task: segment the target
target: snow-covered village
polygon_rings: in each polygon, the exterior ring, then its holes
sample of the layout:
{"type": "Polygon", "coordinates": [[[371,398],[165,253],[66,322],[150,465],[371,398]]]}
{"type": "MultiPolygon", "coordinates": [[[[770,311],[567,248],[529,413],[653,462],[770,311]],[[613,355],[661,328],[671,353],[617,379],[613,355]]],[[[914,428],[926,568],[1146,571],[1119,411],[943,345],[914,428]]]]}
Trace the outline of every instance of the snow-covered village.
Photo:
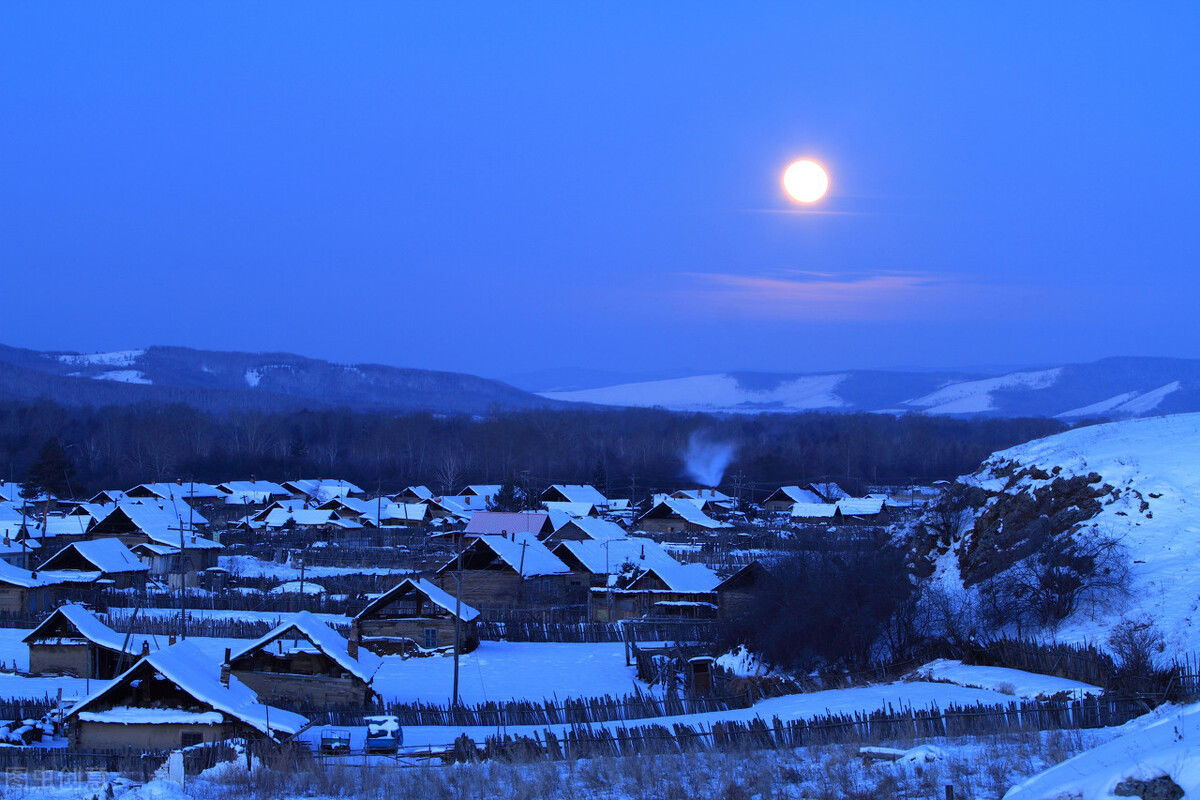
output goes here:
{"type": "Polygon", "coordinates": [[[255,2],[85,4],[48,0],[0,7],[0,481],[0,800],[1119,800],[1200,800],[1200,225],[1200,6],[1180,3],[700,3],[255,2]]]}

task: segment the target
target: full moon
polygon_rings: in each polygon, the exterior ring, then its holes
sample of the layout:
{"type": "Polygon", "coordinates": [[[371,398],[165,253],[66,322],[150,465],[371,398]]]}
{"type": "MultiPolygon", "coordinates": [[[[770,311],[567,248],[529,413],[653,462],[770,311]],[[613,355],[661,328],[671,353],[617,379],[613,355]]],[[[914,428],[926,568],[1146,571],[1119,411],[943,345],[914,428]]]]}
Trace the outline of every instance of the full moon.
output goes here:
{"type": "Polygon", "coordinates": [[[818,201],[825,196],[829,187],[829,176],[823,167],[815,161],[807,159],[801,159],[790,164],[783,173],[782,180],[783,187],[788,196],[798,203],[810,204],[818,201]]]}

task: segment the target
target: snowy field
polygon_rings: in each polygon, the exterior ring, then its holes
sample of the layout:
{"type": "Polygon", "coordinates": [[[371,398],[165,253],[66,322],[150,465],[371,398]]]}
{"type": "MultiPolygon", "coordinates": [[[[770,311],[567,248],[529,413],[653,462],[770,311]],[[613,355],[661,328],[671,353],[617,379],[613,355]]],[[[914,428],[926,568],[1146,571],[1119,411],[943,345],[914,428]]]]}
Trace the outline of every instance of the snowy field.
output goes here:
{"type": "MultiPolygon", "coordinates": [[[[283,581],[300,579],[300,568],[243,555],[234,556],[219,556],[219,565],[234,575],[249,578],[271,578],[283,581]]],[[[408,574],[412,570],[395,568],[306,566],[304,572],[305,579],[311,579],[349,575],[397,575],[408,574]]]]}

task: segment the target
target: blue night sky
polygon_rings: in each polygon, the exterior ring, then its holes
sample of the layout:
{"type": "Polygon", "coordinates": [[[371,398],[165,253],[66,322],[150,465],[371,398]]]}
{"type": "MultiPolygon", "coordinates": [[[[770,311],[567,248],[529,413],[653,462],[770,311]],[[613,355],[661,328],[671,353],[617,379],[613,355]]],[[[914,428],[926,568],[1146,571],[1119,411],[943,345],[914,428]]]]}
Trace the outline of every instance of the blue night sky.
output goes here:
{"type": "Polygon", "coordinates": [[[410,4],[404,3],[30,4],[0,10],[0,284],[5,298],[0,343],[47,349],[99,350],[170,344],[219,349],[284,350],[325,358],[504,375],[545,368],[798,370],[1050,363],[1122,355],[1200,356],[1200,291],[1193,276],[1200,259],[1200,16],[1195,4],[1100,3],[962,4],[410,4]],[[806,155],[824,162],[833,178],[831,193],[816,211],[799,211],[782,196],[778,176],[790,160],[806,155]]]}

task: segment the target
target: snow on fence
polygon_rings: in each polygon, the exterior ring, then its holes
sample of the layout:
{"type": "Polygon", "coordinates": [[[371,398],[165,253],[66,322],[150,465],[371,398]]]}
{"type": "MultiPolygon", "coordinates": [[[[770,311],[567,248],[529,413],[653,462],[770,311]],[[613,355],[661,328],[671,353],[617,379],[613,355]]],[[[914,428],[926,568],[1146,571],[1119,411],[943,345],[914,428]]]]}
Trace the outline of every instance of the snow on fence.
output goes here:
{"type": "Polygon", "coordinates": [[[836,744],[857,744],[1049,730],[1094,728],[1120,725],[1145,712],[1145,704],[1123,698],[1096,697],[1074,700],[1056,699],[1012,703],[1006,706],[951,706],[943,710],[886,709],[871,713],[833,714],[806,720],[780,720],[718,721],[709,727],[676,723],[669,728],[660,723],[632,728],[576,727],[559,734],[547,730],[532,737],[500,735],[487,737],[481,749],[464,736],[453,744],[456,760],[495,759],[511,761],[548,758],[561,759],[625,756],[707,750],[774,749],[836,744]]]}
{"type": "Polygon", "coordinates": [[[591,622],[548,622],[533,620],[509,620],[505,621],[481,621],[478,625],[479,637],[485,640],[503,640],[513,642],[593,643],[639,641],[706,641],[712,638],[712,621],[635,620],[609,623],[591,622]]]}

